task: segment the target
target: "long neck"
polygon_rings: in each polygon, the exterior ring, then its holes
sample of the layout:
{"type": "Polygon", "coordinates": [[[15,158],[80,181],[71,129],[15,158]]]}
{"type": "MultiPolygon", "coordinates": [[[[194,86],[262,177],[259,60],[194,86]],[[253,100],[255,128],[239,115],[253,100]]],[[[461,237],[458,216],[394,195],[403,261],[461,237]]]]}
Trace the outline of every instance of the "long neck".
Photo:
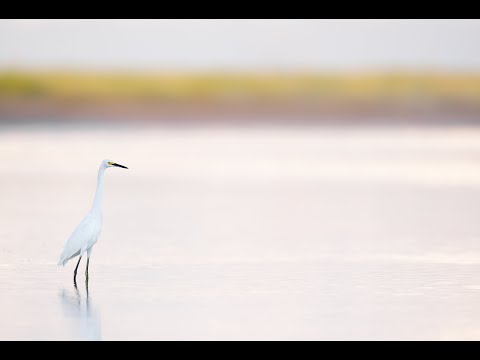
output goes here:
{"type": "Polygon", "coordinates": [[[97,187],[95,196],[92,208],[92,210],[95,210],[101,212],[102,210],[103,191],[104,187],[104,181],[105,167],[101,166],[98,171],[97,187]]]}

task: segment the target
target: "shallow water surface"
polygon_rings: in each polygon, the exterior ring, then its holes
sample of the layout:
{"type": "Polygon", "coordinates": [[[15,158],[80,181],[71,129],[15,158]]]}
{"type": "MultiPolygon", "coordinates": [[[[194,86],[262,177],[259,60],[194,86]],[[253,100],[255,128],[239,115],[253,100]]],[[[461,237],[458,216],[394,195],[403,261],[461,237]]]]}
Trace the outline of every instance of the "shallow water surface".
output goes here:
{"type": "Polygon", "coordinates": [[[279,128],[89,128],[9,127],[0,129],[0,340],[72,340],[223,340],[434,339],[480,339],[480,224],[480,129],[455,127],[433,128],[279,128]],[[103,235],[93,251],[88,288],[84,280],[82,263],[76,288],[71,280],[75,261],[62,268],[55,266],[62,244],[92,204],[98,165],[104,157],[129,166],[131,170],[111,169],[107,170],[103,235]]]}
{"type": "Polygon", "coordinates": [[[87,287],[80,275],[77,287],[52,266],[29,266],[2,270],[2,297],[0,301],[2,322],[0,333],[1,339],[128,340],[154,339],[168,340],[249,339],[254,340],[283,339],[287,340],[348,339],[479,339],[480,312],[477,305],[480,300],[480,282],[477,275],[480,270],[479,265],[429,265],[387,261],[344,263],[326,261],[318,263],[280,263],[169,265],[154,267],[119,267],[97,266],[87,287]]]}

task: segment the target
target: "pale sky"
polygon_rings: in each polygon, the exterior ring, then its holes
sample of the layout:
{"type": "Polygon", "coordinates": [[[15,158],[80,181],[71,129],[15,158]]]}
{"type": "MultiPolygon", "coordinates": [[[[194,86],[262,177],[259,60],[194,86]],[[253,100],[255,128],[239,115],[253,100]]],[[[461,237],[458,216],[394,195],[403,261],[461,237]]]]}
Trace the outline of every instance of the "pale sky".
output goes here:
{"type": "Polygon", "coordinates": [[[0,20],[0,68],[106,69],[119,70],[284,70],[393,70],[397,69],[436,70],[480,70],[480,20],[475,20],[0,20]]]}

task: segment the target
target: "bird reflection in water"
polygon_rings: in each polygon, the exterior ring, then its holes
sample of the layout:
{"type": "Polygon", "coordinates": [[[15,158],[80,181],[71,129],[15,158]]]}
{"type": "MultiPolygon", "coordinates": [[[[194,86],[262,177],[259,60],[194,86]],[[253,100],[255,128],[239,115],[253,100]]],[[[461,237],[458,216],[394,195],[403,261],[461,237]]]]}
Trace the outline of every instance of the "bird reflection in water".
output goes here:
{"type": "Polygon", "coordinates": [[[87,340],[96,341],[101,340],[101,334],[100,315],[97,309],[93,305],[91,295],[89,291],[88,281],[85,282],[85,293],[83,294],[79,289],[75,281],[73,290],[62,289],[59,294],[61,301],[62,307],[65,317],[69,323],[69,327],[73,335],[76,340],[87,340]]]}

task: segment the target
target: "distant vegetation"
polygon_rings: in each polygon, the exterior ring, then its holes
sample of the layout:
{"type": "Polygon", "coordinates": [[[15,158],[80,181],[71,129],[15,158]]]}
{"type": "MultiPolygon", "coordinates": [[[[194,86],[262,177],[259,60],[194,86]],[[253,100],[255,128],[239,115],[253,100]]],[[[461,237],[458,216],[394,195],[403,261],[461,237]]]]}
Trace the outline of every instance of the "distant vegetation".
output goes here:
{"type": "Polygon", "coordinates": [[[223,74],[219,73],[201,74],[91,73],[71,73],[49,72],[38,73],[4,72],[0,74],[0,97],[31,97],[53,99],[82,99],[94,101],[111,100],[124,100],[207,101],[232,101],[246,99],[300,99],[306,101],[313,101],[324,98],[341,98],[367,100],[405,99],[415,101],[422,99],[449,99],[473,102],[480,102],[480,74],[418,74],[412,73],[376,74],[223,74]]]}

